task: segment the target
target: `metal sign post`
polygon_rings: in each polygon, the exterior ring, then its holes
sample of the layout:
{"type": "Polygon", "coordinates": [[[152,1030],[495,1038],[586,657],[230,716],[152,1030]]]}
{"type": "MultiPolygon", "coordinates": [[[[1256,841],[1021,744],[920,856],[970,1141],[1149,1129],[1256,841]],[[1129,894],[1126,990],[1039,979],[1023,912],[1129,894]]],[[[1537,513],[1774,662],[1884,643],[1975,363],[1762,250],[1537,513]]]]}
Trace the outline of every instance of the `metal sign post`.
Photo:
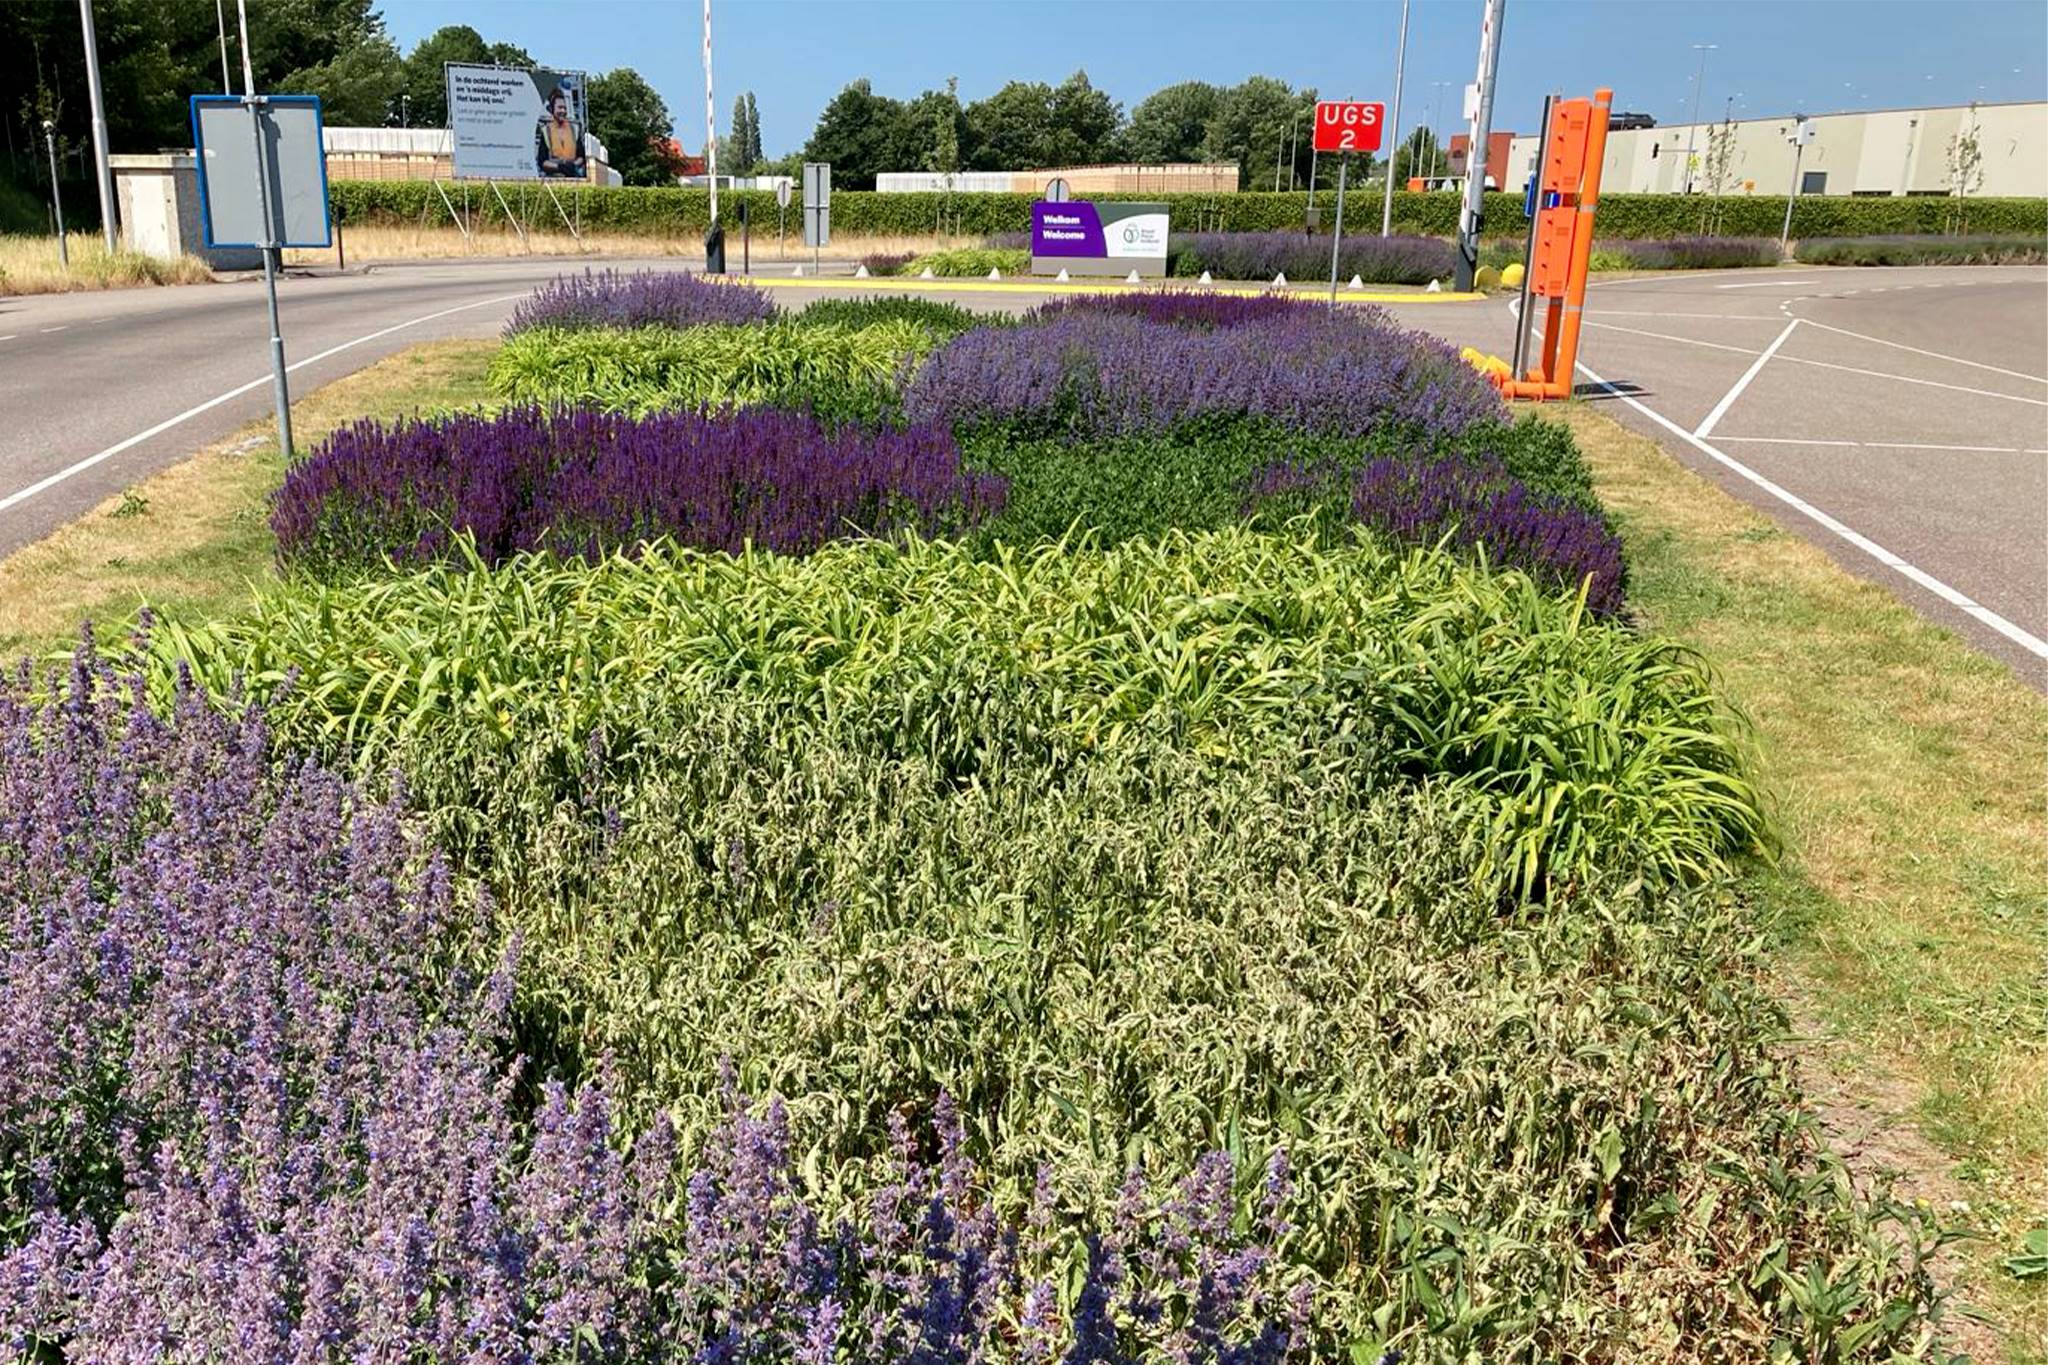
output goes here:
{"type": "Polygon", "coordinates": [[[791,182],[786,178],[780,178],[777,182],[775,191],[778,209],[778,259],[786,259],[785,226],[786,210],[791,200],[791,182]]]}
{"type": "MultiPolygon", "coordinates": [[[[1399,131],[1405,62],[1405,50],[1409,24],[1409,0],[1403,0],[1399,42],[1397,48],[1397,62],[1391,126],[1399,131]]],[[[1393,152],[1389,151],[1385,171],[1385,183],[1383,191],[1383,214],[1381,237],[1390,236],[1393,185],[1393,152]]]]}
{"type": "Polygon", "coordinates": [[[58,181],[58,165],[54,148],[53,121],[46,119],[43,123],[50,169],[58,253],[61,267],[68,272],[68,250],[61,198],[61,187],[58,181]]]}
{"type": "Polygon", "coordinates": [[[1781,255],[1788,243],[1794,205],[1799,194],[1804,147],[1814,139],[1813,120],[1802,114],[1795,114],[1795,127],[1789,139],[1795,147],[1795,157],[1780,241],[1781,255]]]}
{"type": "Polygon", "coordinates": [[[803,201],[802,206],[804,244],[814,250],[814,274],[820,263],[820,249],[830,241],[831,163],[807,162],[803,166],[803,201]]]}
{"type": "Polygon", "coordinates": [[[1330,302],[1333,309],[1336,303],[1339,253],[1342,234],[1348,156],[1339,153],[1339,163],[1340,167],[1337,188],[1330,274],[1330,302]]]}
{"type": "Polygon", "coordinates": [[[1554,108],[1560,95],[1554,94],[1545,95],[1536,157],[1531,173],[1525,210],[1530,222],[1524,260],[1524,275],[1521,285],[1512,362],[1511,378],[1522,378],[1531,322],[1531,306],[1539,210],[1548,207],[1542,185],[1550,139],[1554,108]]]}

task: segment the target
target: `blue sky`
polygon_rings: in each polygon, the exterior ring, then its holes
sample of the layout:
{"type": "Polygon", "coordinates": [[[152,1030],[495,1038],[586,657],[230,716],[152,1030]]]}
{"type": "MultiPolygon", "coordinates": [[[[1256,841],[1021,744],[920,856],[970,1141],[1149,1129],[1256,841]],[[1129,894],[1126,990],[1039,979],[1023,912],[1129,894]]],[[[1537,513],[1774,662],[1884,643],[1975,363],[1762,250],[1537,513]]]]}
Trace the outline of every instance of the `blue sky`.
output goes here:
{"type": "MultiPolygon", "coordinates": [[[[800,148],[822,106],[849,81],[867,75],[879,92],[908,98],[957,74],[964,101],[986,96],[1011,78],[1057,82],[1079,67],[1128,108],[1159,86],[1190,78],[1225,84],[1262,73],[1336,97],[1391,100],[1399,0],[713,0],[718,122],[724,132],[735,93],[755,91],[769,156],[800,148]]],[[[1616,108],[1651,113],[1662,123],[1683,122],[1692,108],[1697,43],[1709,43],[1701,116],[1719,116],[1733,95],[1737,117],[1950,103],[2048,99],[2048,7],[2039,0],[1507,0],[1496,128],[1528,129],[1548,88],[1575,94],[1612,84],[1616,108]]],[[[631,65],[661,91],[689,148],[703,143],[700,4],[695,0],[384,0],[385,20],[403,49],[444,24],[469,23],[488,39],[514,41],[550,65],[594,72],[631,65]]],[[[1459,90],[1475,69],[1481,0],[1415,0],[1402,123],[1458,124],[1459,90]]]]}

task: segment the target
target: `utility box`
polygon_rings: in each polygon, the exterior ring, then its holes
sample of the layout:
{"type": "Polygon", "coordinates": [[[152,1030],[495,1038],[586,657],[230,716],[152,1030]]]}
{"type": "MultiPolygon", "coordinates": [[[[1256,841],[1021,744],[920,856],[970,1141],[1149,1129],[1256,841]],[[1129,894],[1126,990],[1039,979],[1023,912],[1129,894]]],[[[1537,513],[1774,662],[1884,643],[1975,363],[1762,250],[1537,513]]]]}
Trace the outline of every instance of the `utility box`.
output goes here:
{"type": "Polygon", "coordinates": [[[127,249],[167,259],[188,255],[203,259],[211,268],[222,270],[253,270],[262,268],[259,250],[235,248],[209,249],[204,243],[196,156],[188,151],[167,153],[117,155],[110,157],[123,244],[127,249]]]}

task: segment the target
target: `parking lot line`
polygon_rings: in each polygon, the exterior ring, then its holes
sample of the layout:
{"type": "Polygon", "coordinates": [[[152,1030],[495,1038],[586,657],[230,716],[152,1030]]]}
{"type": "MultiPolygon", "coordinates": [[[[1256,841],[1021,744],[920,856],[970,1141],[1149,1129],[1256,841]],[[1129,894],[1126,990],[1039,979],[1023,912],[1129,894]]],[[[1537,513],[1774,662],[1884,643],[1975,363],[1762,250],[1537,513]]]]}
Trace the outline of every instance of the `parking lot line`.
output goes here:
{"type": "Polygon", "coordinates": [[[1765,280],[1722,284],[1714,286],[1717,290],[1725,290],[1770,287],[1789,287],[1813,285],[1823,283],[1822,281],[1807,279],[1809,280],[1765,280]]]}
{"type": "Polygon", "coordinates": [[[1894,553],[1677,424],[1580,363],[1576,368],[1596,385],[1755,486],[1873,558],[1991,628],[2039,658],[2048,659],[2048,643],[1894,553]]]}
{"type": "Polygon", "coordinates": [[[1753,356],[1759,353],[1753,348],[1735,346],[1705,341],[1695,338],[1672,335],[1612,324],[1588,321],[1583,326],[1607,330],[1683,344],[1753,356]]]}
{"type": "Polygon", "coordinates": [[[2048,454],[2048,448],[2037,448],[1886,441],[1829,440],[1809,438],[1778,438],[1754,436],[1731,436],[1723,433],[1718,439],[1725,442],[1741,442],[1761,444],[1932,451],[1936,452],[2048,454]]]}
{"type": "Polygon", "coordinates": [[[1891,347],[1923,356],[2033,382],[2048,385],[2048,378],[1998,367],[1916,347],[1884,338],[1868,335],[1809,319],[1802,319],[1807,325],[1861,340],[1891,347]]]}
{"type": "Polygon", "coordinates": [[[1786,324],[1784,328],[1755,359],[1745,372],[1708,413],[1692,434],[1697,438],[1705,438],[1733,403],[1762,370],[1801,322],[1796,318],[1786,324]]]}
{"type": "MultiPolygon", "coordinates": [[[[1984,390],[1937,381],[1876,371],[1803,357],[1789,355],[1782,358],[1787,362],[1840,371],[1902,383],[1937,388],[1990,398],[2048,408],[2048,400],[1984,390]]],[[[1793,319],[1798,323],[1804,319],[1793,319]]]]}

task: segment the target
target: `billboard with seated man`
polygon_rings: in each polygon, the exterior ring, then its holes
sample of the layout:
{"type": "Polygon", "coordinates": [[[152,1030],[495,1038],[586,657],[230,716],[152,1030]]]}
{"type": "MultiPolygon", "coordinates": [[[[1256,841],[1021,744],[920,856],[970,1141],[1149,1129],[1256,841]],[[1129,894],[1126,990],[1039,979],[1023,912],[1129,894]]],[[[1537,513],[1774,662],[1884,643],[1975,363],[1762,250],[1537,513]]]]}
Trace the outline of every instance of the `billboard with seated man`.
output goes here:
{"type": "Polygon", "coordinates": [[[585,73],[451,63],[445,67],[454,177],[461,179],[528,180],[543,179],[584,180],[587,176],[584,136],[587,126],[585,73]]]}

